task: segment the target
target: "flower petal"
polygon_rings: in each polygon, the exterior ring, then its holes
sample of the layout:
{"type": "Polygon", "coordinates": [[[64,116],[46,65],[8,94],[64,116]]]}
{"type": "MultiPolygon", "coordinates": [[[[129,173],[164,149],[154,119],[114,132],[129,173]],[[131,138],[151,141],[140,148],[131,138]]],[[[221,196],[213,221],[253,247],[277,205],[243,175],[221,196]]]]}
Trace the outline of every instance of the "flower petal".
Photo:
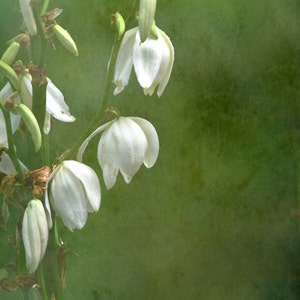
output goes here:
{"type": "Polygon", "coordinates": [[[130,77],[133,61],[132,62],[134,44],[135,42],[135,37],[138,30],[138,26],[129,30],[125,33],[121,44],[116,63],[114,77],[114,82],[117,87],[116,87],[114,91],[114,95],[116,95],[120,93],[127,85],[130,77]]]}
{"type": "Polygon", "coordinates": [[[120,158],[120,170],[126,182],[129,183],[134,175],[138,170],[143,162],[144,158],[147,148],[147,140],[144,133],[140,127],[133,121],[129,118],[124,117],[120,117],[118,121],[114,123],[115,127],[113,131],[115,138],[118,142],[117,145],[120,158]]]}
{"type": "MultiPolygon", "coordinates": [[[[9,156],[6,152],[2,152],[0,162],[0,172],[4,173],[5,174],[13,176],[17,175],[17,172],[9,156]]],[[[20,165],[23,171],[26,172],[28,171],[27,167],[19,160],[20,165]]]]}
{"type": "Polygon", "coordinates": [[[85,198],[84,190],[82,188],[81,183],[75,175],[67,168],[62,164],[52,180],[51,185],[50,200],[54,209],[60,217],[67,228],[71,231],[76,228],[81,229],[85,225],[87,218],[87,211],[86,202],[81,200],[85,198]]]}
{"type": "Polygon", "coordinates": [[[143,131],[147,139],[147,143],[148,145],[144,160],[144,165],[148,168],[152,167],[155,163],[157,159],[159,151],[159,141],[157,133],[153,125],[148,121],[142,118],[136,117],[130,117],[130,119],[137,123],[143,131]]]}
{"type": "Polygon", "coordinates": [[[60,90],[55,86],[51,80],[51,79],[47,78],[48,84],[47,84],[46,105],[47,112],[51,114],[56,119],[65,122],[71,122],[75,121],[75,117],[71,115],[69,111],[69,107],[67,105],[64,100],[64,97],[60,90]]]}
{"type": "Polygon", "coordinates": [[[158,30],[160,33],[165,42],[165,43],[168,47],[169,51],[169,56],[164,58],[164,62],[168,63],[167,64],[164,68],[165,69],[164,74],[161,80],[159,80],[160,83],[157,91],[157,95],[160,97],[162,94],[168,82],[172,71],[174,60],[174,48],[170,39],[162,30],[158,30]]]}
{"type": "Polygon", "coordinates": [[[21,11],[24,21],[25,24],[30,35],[36,35],[37,31],[37,29],[31,6],[31,0],[19,0],[21,11]]]}
{"type": "MultiPolygon", "coordinates": [[[[7,99],[13,96],[15,104],[16,103],[20,103],[20,100],[19,96],[14,96],[14,92],[9,82],[1,89],[0,94],[0,99],[4,102],[2,103],[6,103],[7,99]]],[[[0,110],[0,148],[4,147],[5,148],[9,147],[8,146],[7,135],[6,130],[6,126],[2,110],[0,110]]],[[[21,120],[21,116],[16,114],[10,113],[10,116],[12,128],[12,132],[14,133],[18,128],[21,120]]]]}
{"type": "Polygon", "coordinates": [[[105,184],[108,189],[112,188],[116,181],[116,179],[119,169],[120,165],[120,161],[118,149],[117,145],[118,141],[116,140],[110,127],[104,131],[99,141],[97,151],[97,155],[98,161],[102,169],[103,173],[103,177],[105,184]]]}
{"type": "Polygon", "coordinates": [[[148,38],[145,42],[141,43],[139,33],[137,33],[133,51],[133,63],[136,75],[139,83],[143,88],[147,89],[151,87],[159,71],[162,59],[162,53],[160,48],[161,44],[158,39],[152,39],[148,38]]]}
{"type": "Polygon", "coordinates": [[[67,160],[69,161],[64,161],[64,166],[72,172],[75,177],[77,177],[85,191],[86,195],[86,201],[88,212],[95,212],[99,210],[101,200],[101,196],[100,185],[97,175],[93,169],[86,165],[76,161],[72,160],[67,160]]]}
{"type": "Polygon", "coordinates": [[[78,150],[76,158],[79,162],[83,162],[82,161],[83,154],[85,150],[88,145],[89,141],[96,135],[110,126],[110,124],[114,121],[110,121],[110,122],[104,124],[99,127],[93,132],[92,132],[90,136],[89,135],[81,145],[78,150]]]}

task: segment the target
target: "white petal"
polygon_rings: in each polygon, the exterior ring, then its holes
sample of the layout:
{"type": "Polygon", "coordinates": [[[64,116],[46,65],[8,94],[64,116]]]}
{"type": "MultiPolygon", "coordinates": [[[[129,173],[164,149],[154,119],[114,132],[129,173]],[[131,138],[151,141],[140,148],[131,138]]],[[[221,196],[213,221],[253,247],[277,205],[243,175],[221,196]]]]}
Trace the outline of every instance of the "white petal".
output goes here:
{"type": "Polygon", "coordinates": [[[82,188],[81,183],[73,174],[69,169],[61,165],[59,169],[52,180],[51,185],[50,200],[55,210],[60,217],[67,228],[71,231],[76,228],[81,229],[85,225],[87,218],[87,209],[85,200],[85,194],[82,188]]]}
{"type": "Polygon", "coordinates": [[[21,10],[24,21],[25,24],[30,35],[36,35],[37,31],[37,29],[31,6],[31,0],[19,0],[21,10]]]}
{"type": "Polygon", "coordinates": [[[147,140],[144,133],[140,127],[133,121],[129,118],[124,117],[120,117],[118,121],[114,123],[115,127],[113,131],[113,134],[118,142],[117,145],[120,158],[120,169],[123,175],[126,182],[129,183],[134,175],[138,170],[143,162],[144,158],[147,148],[147,140]],[[124,176],[125,173],[128,176],[124,176]]]}
{"type": "MultiPolygon", "coordinates": [[[[5,174],[13,176],[17,175],[17,172],[9,156],[6,152],[2,152],[1,156],[0,165],[0,172],[4,173],[5,174]]],[[[19,162],[21,167],[24,172],[27,172],[28,170],[26,166],[20,161],[19,162]]]]}
{"type": "Polygon", "coordinates": [[[45,205],[45,211],[47,220],[48,228],[51,229],[53,224],[52,223],[51,210],[49,201],[48,190],[48,181],[47,183],[45,193],[45,199],[44,197],[45,205]]]}
{"type": "MultiPolygon", "coordinates": [[[[1,89],[0,94],[0,99],[2,99],[3,103],[7,103],[6,102],[8,98],[13,97],[15,103],[20,103],[20,99],[18,96],[14,96],[14,92],[9,82],[1,89]]],[[[4,117],[1,109],[0,112],[0,147],[8,147],[6,128],[4,117]]],[[[11,123],[12,127],[12,131],[13,133],[18,129],[21,119],[20,115],[15,115],[17,114],[10,113],[11,123]]]]}
{"type": "Polygon", "coordinates": [[[76,159],[81,162],[82,162],[82,160],[83,154],[85,150],[88,145],[89,141],[96,135],[110,126],[110,124],[114,121],[110,121],[110,122],[104,124],[99,127],[89,136],[86,139],[79,148],[77,154],[76,159]]]}
{"type": "Polygon", "coordinates": [[[169,51],[169,56],[164,58],[164,62],[168,63],[167,64],[165,68],[164,74],[161,80],[159,80],[160,83],[157,91],[157,95],[160,97],[162,94],[168,82],[172,71],[174,60],[174,49],[170,39],[162,30],[158,30],[162,36],[163,40],[164,38],[165,43],[168,47],[169,51]]]}
{"type": "Polygon", "coordinates": [[[141,43],[139,33],[137,33],[133,53],[133,63],[136,75],[139,83],[143,88],[147,89],[151,87],[159,71],[163,55],[160,48],[161,44],[157,38],[157,40],[148,38],[145,42],[141,43]]]}
{"type": "Polygon", "coordinates": [[[116,63],[114,77],[114,82],[117,87],[116,87],[114,91],[114,95],[116,95],[120,93],[127,85],[130,77],[133,61],[132,62],[133,50],[135,41],[135,37],[138,30],[138,26],[129,30],[125,33],[121,44],[116,63]]]}
{"type": "Polygon", "coordinates": [[[99,141],[97,151],[97,155],[98,161],[102,169],[103,173],[103,177],[105,184],[108,189],[112,188],[116,181],[116,178],[119,170],[120,164],[120,156],[118,150],[117,144],[118,142],[115,138],[110,127],[104,131],[99,141]]]}
{"type": "Polygon", "coordinates": [[[47,78],[48,84],[47,83],[46,104],[47,112],[57,119],[64,122],[71,122],[75,121],[75,117],[70,114],[69,109],[69,108],[66,103],[65,103],[63,94],[61,92],[53,83],[49,78],[47,78]]]}
{"type": "Polygon", "coordinates": [[[97,175],[93,169],[86,165],[76,161],[72,160],[67,160],[69,161],[64,161],[64,166],[70,170],[78,179],[81,183],[86,193],[86,198],[85,196],[88,212],[95,212],[99,210],[101,198],[100,184],[97,175]]]}
{"type": "Polygon", "coordinates": [[[129,117],[140,126],[144,133],[147,139],[148,145],[144,160],[144,165],[148,168],[152,167],[155,163],[157,159],[159,151],[159,141],[157,133],[153,125],[148,121],[142,118],[136,117],[129,117]]]}

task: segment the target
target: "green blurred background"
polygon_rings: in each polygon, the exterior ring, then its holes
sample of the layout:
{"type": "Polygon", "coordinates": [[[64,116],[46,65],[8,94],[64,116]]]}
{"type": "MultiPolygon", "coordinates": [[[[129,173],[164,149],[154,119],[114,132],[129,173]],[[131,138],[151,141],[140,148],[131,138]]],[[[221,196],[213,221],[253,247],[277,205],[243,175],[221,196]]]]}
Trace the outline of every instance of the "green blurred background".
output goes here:
{"type": "MultiPolygon", "coordinates": [[[[134,115],[148,119],[156,128],[160,138],[160,153],[158,161],[152,169],[141,168],[128,186],[120,176],[113,190],[107,191],[102,181],[102,202],[100,212],[90,216],[84,229],[71,233],[61,225],[61,236],[68,246],[81,257],[70,254],[67,261],[65,299],[202,299],[206,300],[259,299],[268,300],[300,298],[300,236],[298,215],[300,186],[299,182],[300,92],[300,2],[296,0],[192,0],[184,2],[180,0],[158,0],[156,22],[170,37],[174,45],[176,58],[171,79],[162,97],[144,97],[133,72],[129,86],[119,95],[114,97],[112,104],[126,116],[134,115]]],[[[56,51],[47,50],[47,74],[63,92],[71,111],[78,119],[74,124],[57,123],[51,132],[52,152],[56,155],[69,147],[93,115],[102,94],[107,63],[113,39],[113,29],[110,25],[110,14],[118,10],[126,16],[129,12],[133,1],[83,0],[52,0],[50,6],[63,8],[64,12],[58,19],[61,25],[69,31],[78,44],[79,58],[72,57],[58,43],[56,51]]],[[[0,0],[0,49],[2,54],[6,47],[5,42],[18,32],[21,18],[17,0],[0,0]]],[[[6,241],[8,233],[1,230],[0,266],[14,259],[13,247],[9,248],[6,241]]],[[[97,138],[90,145],[84,158],[86,163],[94,167],[101,178],[101,171],[96,160],[97,138]]],[[[2,299],[17,299],[19,294],[2,292],[2,299]]]]}

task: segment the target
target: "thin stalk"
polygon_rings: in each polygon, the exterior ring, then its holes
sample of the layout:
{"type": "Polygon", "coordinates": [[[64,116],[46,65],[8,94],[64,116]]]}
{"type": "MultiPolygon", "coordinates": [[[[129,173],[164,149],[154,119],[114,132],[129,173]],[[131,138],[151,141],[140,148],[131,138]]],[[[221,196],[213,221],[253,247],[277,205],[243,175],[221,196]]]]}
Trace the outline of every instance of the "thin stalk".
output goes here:
{"type": "Polygon", "coordinates": [[[68,159],[72,157],[76,152],[85,139],[90,135],[92,131],[98,127],[104,115],[105,109],[107,108],[109,101],[109,97],[112,84],[113,80],[115,66],[119,49],[122,41],[118,39],[118,34],[116,33],[113,46],[111,53],[105,84],[104,90],[100,104],[95,116],[89,125],[83,133],[77,140],[69,150],[65,154],[62,159],[68,159]]]}
{"type": "Polygon", "coordinates": [[[38,280],[39,284],[42,288],[43,296],[44,300],[48,300],[48,297],[45,285],[44,275],[42,262],[41,261],[37,270],[38,280]]]}
{"type": "Polygon", "coordinates": [[[4,117],[6,128],[7,137],[8,143],[8,154],[15,168],[20,179],[21,180],[23,180],[24,176],[24,173],[22,169],[19,161],[17,157],[14,145],[14,142],[12,129],[10,116],[10,112],[5,108],[1,99],[0,100],[0,107],[2,111],[4,117]]]}
{"type": "Polygon", "coordinates": [[[46,291],[50,299],[54,294],[56,300],[62,300],[64,297],[62,287],[62,283],[60,278],[60,274],[59,270],[58,261],[59,246],[56,242],[56,226],[53,226],[49,232],[49,236],[47,248],[43,261],[44,263],[44,267],[48,270],[45,274],[45,282],[47,282],[46,291]]]}
{"type": "Polygon", "coordinates": [[[44,0],[43,3],[41,10],[41,15],[44,15],[47,11],[50,0],[44,0]]]}

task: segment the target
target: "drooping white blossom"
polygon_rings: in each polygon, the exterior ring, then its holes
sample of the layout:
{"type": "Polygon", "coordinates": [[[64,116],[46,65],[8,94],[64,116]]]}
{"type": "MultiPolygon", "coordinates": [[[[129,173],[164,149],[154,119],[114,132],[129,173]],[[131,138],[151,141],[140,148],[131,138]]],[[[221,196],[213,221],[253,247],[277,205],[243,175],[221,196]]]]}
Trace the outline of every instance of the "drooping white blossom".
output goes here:
{"type": "Polygon", "coordinates": [[[116,86],[114,91],[114,95],[119,94],[128,84],[132,67],[133,66],[139,83],[144,90],[144,95],[152,95],[157,86],[157,95],[161,96],[169,80],[173,66],[174,58],[174,49],[170,39],[163,31],[156,27],[157,39],[148,37],[142,44],[138,27],[135,28],[128,30],[124,35],[118,55],[114,75],[114,82],[116,86]]]}
{"type": "MultiPolygon", "coordinates": [[[[60,121],[65,122],[71,122],[75,121],[75,117],[70,114],[68,105],[65,103],[63,94],[54,84],[51,79],[47,77],[46,103],[46,113],[44,127],[44,133],[49,134],[51,127],[51,116],[60,121]]],[[[28,107],[32,108],[32,92],[31,75],[27,72],[23,72],[25,73],[20,74],[20,86],[22,98],[24,102],[28,107]]]]}
{"type": "Polygon", "coordinates": [[[153,125],[148,121],[142,118],[136,117],[120,117],[101,126],[92,133],[84,142],[79,149],[77,159],[81,161],[84,152],[90,140],[97,134],[103,131],[103,133],[98,144],[97,157],[103,172],[103,176],[106,187],[109,189],[114,186],[119,171],[119,169],[126,183],[130,183],[133,177],[143,163],[148,168],[152,167],[155,163],[157,159],[159,150],[159,141],[157,133],[153,125]]]}
{"type": "Polygon", "coordinates": [[[26,265],[30,273],[34,273],[37,268],[45,253],[47,245],[48,239],[48,226],[45,211],[43,205],[41,201],[37,199],[32,199],[28,204],[23,217],[22,226],[22,237],[24,245],[25,251],[26,261],[26,265]]]}
{"type": "MultiPolygon", "coordinates": [[[[20,103],[20,99],[18,96],[14,96],[14,92],[10,84],[8,82],[2,89],[0,92],[0,101],[2,101],[4,105],[10,97],[13,97],[15,103],[20,103]]],[[[0,112],[0,148],[6,148],[9,146],[8,145],[5,120],[1,109],[0,112]]],[[[13,134],[18,128],[20,123],[21,118],[20,115],[15,115],[17,114],[10,113],[11,124],[12,126],[12,130],[13,134]]]]}
{"type": "Polygon", "coordinates": [[[50,198],[50,204],[57,214],[62,220],[65,226],[72,232],[75,228],[80,229],[86,224],[88,213],[95,212],[99,210],[101,199],[101,193],[99,180],[94,170],[85,164],[72,160],[65,160],[54,170],[54,173],[50,176],[45,198],[45,202],[46,207],[49,207],[48,193],[50,198]]]}

